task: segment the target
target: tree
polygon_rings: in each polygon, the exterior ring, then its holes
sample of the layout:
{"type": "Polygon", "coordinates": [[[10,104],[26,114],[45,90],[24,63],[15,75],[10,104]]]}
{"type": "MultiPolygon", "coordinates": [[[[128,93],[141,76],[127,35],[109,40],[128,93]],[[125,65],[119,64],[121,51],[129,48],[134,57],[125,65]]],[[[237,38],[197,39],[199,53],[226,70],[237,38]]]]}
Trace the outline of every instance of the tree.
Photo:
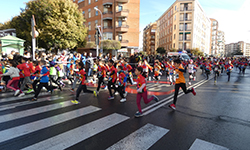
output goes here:
{"type": "Polygon", "coordinates": [[[175,49],[171,49],[170,52],[177,52],[177,50],[175,49]]]}
{"type": "Polygon", "coordinates": [[[87,42],[85,47],[88,48],[96,48],[96,46],[95,42],[87,42]]]}
{"type": "Polygon", "coordinates": [[[157,53],[164,54],[166,53],[166,50],[162,47],[158,47],[156,51],[157,53]]]}
{"type": "Polygon", "coordinates": [[[42,47],[48,49],[65,49],[67,48],[72,49],[78,46],[85,46],[86,42],[84,42],[87,35],[87,29],[84,25],[85,20],[84,19],[81,12],[78,10],[78,6],[70,0],[34,0],[26,3],[26,8],[22,10],[19,16],[14,17],[11,21],[11,27],[16,29],[18,37],[27,41],[25,47],[28,48],[31,44],[31,34],[30,36],[31,28],[31,18],[33,14],[35,16],[36,24],[36,29],[39,33],[38,40],[39,47],[42,47]]]}
{"type": "Polygon", "coordinates": [[[106,50],[116,50],[121,49],[121,45],[119,41],[113,40],[105,40],[101,41],[101,44],[100,45],[104,44],[103,45],[103,49],[106,50]]]}

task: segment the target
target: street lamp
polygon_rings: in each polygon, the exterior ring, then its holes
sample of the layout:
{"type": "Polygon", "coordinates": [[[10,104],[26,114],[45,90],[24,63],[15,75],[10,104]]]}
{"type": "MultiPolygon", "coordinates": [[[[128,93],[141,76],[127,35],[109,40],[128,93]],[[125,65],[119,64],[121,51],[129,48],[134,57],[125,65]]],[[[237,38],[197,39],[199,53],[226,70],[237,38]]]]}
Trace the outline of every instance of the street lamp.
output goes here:
{"type": "MultiPolygon", "coordinates": [[[[99,11],[101,15],[101,42],[102,40],[101,45],[101,52],[103,52],[103,15],[101,11],[102,10],[100,10],[96,7],[94,7],[94,10],[99,11]]],[[[96,54],[98,57],[98,49],[95,51],[97,51],[96,54]]]]}

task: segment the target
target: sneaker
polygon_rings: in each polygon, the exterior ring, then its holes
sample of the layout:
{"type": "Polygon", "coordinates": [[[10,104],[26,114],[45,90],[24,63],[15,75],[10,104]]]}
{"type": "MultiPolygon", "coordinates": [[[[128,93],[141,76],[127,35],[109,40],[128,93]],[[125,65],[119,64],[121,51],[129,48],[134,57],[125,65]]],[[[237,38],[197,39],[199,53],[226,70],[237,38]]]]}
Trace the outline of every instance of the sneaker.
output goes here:
{"type": "Polygon", "coordinates": [[[34,98],[29,101],[37,101],[37,98],[34,97],[34,98]]]}
{"type": "Polygon", "coordinates": [[[158,102],[159,100],[159,98],[157,96],[153,95],[155,101],[158,102]]]}
{"type": "Polygon", "coordinates": [[[21,93],[18,97],[26,96],[25,95],[25,93],[21,93]]]}
{"type": "Polygon", "coordinates": [[[192,92],[195,97],[196,94],[196,92],[195,88],[192,88],[192,92]]]}
{"type": "Polygon", "coordinates": [[[193,80],[194,82],[196,79],[196,77],[194,77],[193,80]]]}
{"type": "Polygon", "coordinates": [[[17,96],[20,92],[20,90],[16,90],[14,94],[14,96],[17,96]]]}
{"type": "Polygon", "coordinates": [[[189,82],[189,85],[191,85],[191,82],[189,82]]]}
{"type": "Polygon", "coordinates": [[[117,92],[115,92],[114,95],[119,95],[119,93],[117,92]]]}
{"type": "Polygon", "coordinates": [[[111,96],[107,99],[109,100],[113,100],[114,98],[115,97],[111,96]]]}
{"type": "Polygon", "coordinates": [[[104,90],[107,90],[109,88],[106,86],[105,85],[104,90]]]}
{"type": "Polygon", "coordinates": [[[94,96],[97,97],[97,92],[95,91],[93,91],[94,96]]]}
{"type": "Polygon", "coordinates": [[[35,91],[33,89],[29,89],[26,93],[31,93],[35,91]]]}
{"type": "Polygon", "coordinates": [[[215,85],[217,81],[215,79],[214,83],[215,85]]]}
{"type": "Polygon", "coordinates": [[[176,108],[175,104],[172,104],[168,106],[170,107],[170,108],[174,110],[176,110],[176,108]]]}
{"type": "Polygon", "coordinates": [[[70,92],[72,92],[73,94],[74,90],[73,87],[71,90],[70,88],[70,92]]]}
{"type": "Polygon", "coordinates": [[[138,111],[137,111],[135,115],[136,118],[142,117],[144,115],[138,111]]]}
{"type": "Polygon", "coordinates": [[[123,94],[125,98],[127,95],[127,91],[123,94]]]}
{"type": "Polygon", "coordinates": [[[120,100],[121,103],[126,102],[126,98],[124,98],[120,100]]]}
{"type": "Polygon", "coordinates": [[[74,104],[78,104],[81,103],[77,100],[72,100],[71,102],[74,104]]]}

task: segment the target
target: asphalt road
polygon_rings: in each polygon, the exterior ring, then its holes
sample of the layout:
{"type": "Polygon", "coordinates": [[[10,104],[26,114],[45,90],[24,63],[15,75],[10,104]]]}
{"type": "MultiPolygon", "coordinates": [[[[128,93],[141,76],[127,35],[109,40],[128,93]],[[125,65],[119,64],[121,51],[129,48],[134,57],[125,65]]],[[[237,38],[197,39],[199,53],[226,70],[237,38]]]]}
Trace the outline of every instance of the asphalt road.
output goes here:
{"type": "MultiPolygon", "coordinates": [[[[231,77],[231,81],[227,83],[227,75],[219,76],[217,83],[215,85],[211,74],[210,80],[205,80],[201,72],[197,72],[197,81],[192,81],[192,86],[196,87],[197,95],[194,97],[192,93],[185,95],[180,90],[175,112],[168,107],[173,100],[171,91],[167,95],[162,93],[173,90],[174,85],[168,86],[164,77],[161,79],[162,83],[147,83],[149,92],[158,94],[160,101],[158,102],[153,101],[146,105],[141,100],[144,116],[140,118],[135,118],[134,115],[137,110],[136,99],[136,94],[128,93],[126,103],[120,103],[120,95],[115,96],[115,100],[109,101],[107,99],[109,95],[107,90],[101,90],[100,94],[96,98],[91,94],[82,94],[80,97],[80,104],[74,105],[69,102],[74,99],[74,95],[66,89],[62,92],[57,91],[51,95],[48,93],[42,93],[37,102],[32,102],[26,101],[33,96],[29,94],[22,98],[13,97],[10,93],[0,93],[0,150],[6,149],[10,150],[15,149],[67,149],[78,150],[89,149],[93,150],[112,149],[129,149],[136,150],[140,149],[165,150],[222,150],[226,149],[237,150],[247,150],[250,146],[249,140],[250,130],[250,97],[249,89],[250,81],[250,70],[247,70],[244,76],[233,70],[231,77]]],[[[89,86],[88,88],[94,90],[96,87],[89,86]]]]}

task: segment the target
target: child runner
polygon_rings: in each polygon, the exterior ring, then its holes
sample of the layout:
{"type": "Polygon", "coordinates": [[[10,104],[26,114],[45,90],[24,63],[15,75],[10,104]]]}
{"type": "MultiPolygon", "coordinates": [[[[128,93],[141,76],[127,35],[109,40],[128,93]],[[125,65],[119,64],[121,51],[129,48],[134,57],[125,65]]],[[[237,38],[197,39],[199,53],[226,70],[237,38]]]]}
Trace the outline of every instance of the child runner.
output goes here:
{"type": "Polygon", "coordinates": [[[194,75],[194,66],[193,61],[191,58],[188,65],[189,77],[189,85],[191,85],[191,81],[194,77],[193,73],[194,75]]]}
{"type": "Polygon", "coordinates": [[[78,88],[76,93],[76,97],[75,100],[70,101],[74,104],[79,104],[80,102],[78,101],[79,97],[80,94],[83,89],[84,94],[85,93],[92,93],[96,96],[97,96],[95,91],[92,91],[88,90],[86,85],[87,81],[86,78],[87,80],[87,75],[85,71],[84,70],[84,65],[82,61],[81,62],[77,64],[77,65],[79,69],[79,73],[81,77],[81,82],[78,88]]]}
{"type": "Polygon", "coordinates": [[[109,100],[115,99],[114,98],[113,94],[111,90],[114,89],[116,89],[116,85],[114,84],[116,84],[117,76],[117,70],[114,66],[114,62],[111,58],[108,63],[110,69],[109,70],[108,86],[108,88],[110,95],[108,99],[109,100]]]}
{"type": "Polygon", "coordinates": [[[143,113],[141,109],[141,106],[140,101],[141,103],[141,98],[143,98],[145,104],[147,104],[153,100],[153,99],[157,102],[159,101],[158,97],[154,96],[154,95],[150,98],[148,100],[147,95],[148,94],[146,88],[146,81],[144,76],[142,76],[143,70],[143,68],[142,67],[138,67],[137,69],[136,67],[135,73],[137,76],[136,83],[137,81],[137,101],[136,99],[138,110],[135,115],[135,117],[140,117],[144,114],[143,113]]]}
{"type": "Polygon", "coordinates": [[[217,77],[218,79],[220,72],[219,74],[220,67],[219,62],[215,62],[214,67],[215,76],[214,79],[214,83],[215,85],[217,81],[217,77]]]}
{"type": "Polygon", "coordinates": [[[98,75],[98,85],[96,93],[99,94],[99,90],[101,86],[101,84],[104,84],[104,79],[106,76],[106,66],[105,68],[104,63],[101,59],[101,61],[99,61],[98,72],[97,77],[98,75]]]}
{"type": "Polygon", "coordinates": [[[124,91],[126,83],[126,76],[123,70],[123,67],[122,66],[118,66],[118,71],[117,69],[119,77],[118,83],[118,87],[117,90],[119,93],[122,99],[121,98],[120,102],[125,102],[126,100],[125,96],[124,95],[125,91],[124,91]]]}
{"type": "Polygon", "coordinates": [[[232,66],[230,59],[228,63],[227,61],[225,66],[224,66],[228,76],[228,83],[230,80],[230,75],[233,69],[233,64],[232,66]]]}
{"type": "Polygon", "coordinates": [[[176,106],[177,98],[180,87],[181,87],[184,93],[187,94],[191,92],[194,94],[192,95],[196,95],[196,92],[194,88],[187,90],[186,87],[186,82],[183,74],[185,71],[182,65],[181,66],[181,61],[179,59],[175,59],[177,60],[174,60],[174,65],[176,69],[175,72],[176,70],[176,76],[175,91],[173,104],[172,104],[168,106],[174,110],[176,110],[176,106]]]}

